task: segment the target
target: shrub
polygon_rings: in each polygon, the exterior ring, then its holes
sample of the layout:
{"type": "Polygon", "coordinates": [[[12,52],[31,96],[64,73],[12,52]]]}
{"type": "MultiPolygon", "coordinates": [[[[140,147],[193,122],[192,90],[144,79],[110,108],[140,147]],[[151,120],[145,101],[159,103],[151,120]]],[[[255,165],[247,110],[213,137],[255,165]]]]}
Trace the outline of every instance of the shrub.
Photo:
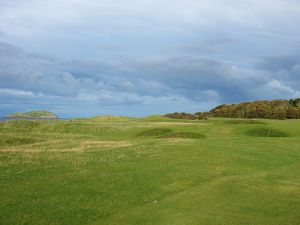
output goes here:
{"type": "Polygon", "coordinates": [[[182,119],[193,120],[197,119],[196,115],[188,113],[182,112],[181,113],[175,112],[176,113],[172,113],[164,115],[166,117],[176,119],[182,119]]]}

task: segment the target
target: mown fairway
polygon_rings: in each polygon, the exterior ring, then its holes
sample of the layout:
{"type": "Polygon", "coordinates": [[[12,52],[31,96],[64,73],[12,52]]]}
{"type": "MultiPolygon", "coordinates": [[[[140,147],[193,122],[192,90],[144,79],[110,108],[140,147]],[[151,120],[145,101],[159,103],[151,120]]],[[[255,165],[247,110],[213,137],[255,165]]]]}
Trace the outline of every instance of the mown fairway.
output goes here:
{"type": "Polygon", "coordinates": [[[142,119],[135,119],[116,117],[99,117],[99,118],[65,121],[13,121],[0,123],[0,224],[23,224],[34,225],[57,224],[74,225],[78,224],[125,225],[131,224],[154,225],[300,225],[300,120],[288,120],[284,121],[264,120],[260,121],[213,119],[206,121],[181,121],[157,117],[150,117],[142,119]]]}

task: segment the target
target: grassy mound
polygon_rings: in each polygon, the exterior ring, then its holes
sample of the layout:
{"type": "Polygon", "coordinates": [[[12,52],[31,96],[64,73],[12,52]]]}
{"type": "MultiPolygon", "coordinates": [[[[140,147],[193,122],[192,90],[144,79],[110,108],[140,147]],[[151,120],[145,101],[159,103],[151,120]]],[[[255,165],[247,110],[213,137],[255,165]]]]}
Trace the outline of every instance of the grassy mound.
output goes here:
{"type": "Polygon", "coordinates": [[[239,120],[227,120],[223,122],[226,124],[266,124],[266,123],[261,121],[255,120],[247,120],[241,119],[239,120]]]}
{"type": "Polygon", "coordinates": [[[165,138],[182,138],[197,139],[201,139],[206,138],[206,136],[200,133],[188,132],[172,132],[174,133],[169,133],[162,136],[160,137],[165,138]]]}
{"type": "Polygon", "coordinates": [[[151,129],[143,131],[137,134],[138,137],[152,137],[164,135],[172,132],[172,130],[167,128],[153,128],[155,129],[151,129]]]}
{"type": "Polygon", "coordinates": [[[290,136],[287,133],[277,130],[269,128],[255,128],[247,131],[246,132],[247,135],[257,137],[285,137],[290,136]]]}

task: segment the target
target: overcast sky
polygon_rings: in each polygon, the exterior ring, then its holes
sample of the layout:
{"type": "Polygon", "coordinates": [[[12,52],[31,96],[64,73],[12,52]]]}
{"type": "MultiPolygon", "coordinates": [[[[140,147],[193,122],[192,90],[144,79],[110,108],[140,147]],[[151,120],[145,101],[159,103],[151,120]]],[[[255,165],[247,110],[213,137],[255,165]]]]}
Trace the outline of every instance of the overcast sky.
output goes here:
{"type": "Polygon", "coordinates": [[[286,99],[300,97],[300,0],[294,0],[107,0],[0,0],[0,117],[12,112],[42,109],[49,110],[63,117],[73,117],[109,114],[139,116],[177,111],[197,112],[207,110],[219,104],[264,99],[286,99]]]}

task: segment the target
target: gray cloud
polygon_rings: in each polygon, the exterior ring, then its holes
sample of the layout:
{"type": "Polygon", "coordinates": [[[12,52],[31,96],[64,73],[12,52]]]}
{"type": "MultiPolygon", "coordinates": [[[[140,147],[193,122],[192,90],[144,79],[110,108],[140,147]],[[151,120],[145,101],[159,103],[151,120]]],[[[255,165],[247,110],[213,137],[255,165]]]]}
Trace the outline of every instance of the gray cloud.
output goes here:
{"type": "MultiPolygon", "coordinates": [[[[131,73],[131,71],[136,71],[136,68],[132,70],[132,65],[125,62],[105,62],[100,60],[82,61],[74,60],[68,61],[56,61],[51,58],[27,53],[21,49],[6,43],[0,43],[0,62],[0,96],[3,113],[5,113],[5,109],[10,110],[12,105],[17,105],[16,108],[22,108],[26,109],[47,106],[56,109],[63,108],[67,111],[66,107],[75,108],[82,104],[87,108],[97,108],[101,113],[105,107],[111,107],[122,106],[126,108],[132,105],[153,105],[153,112],[161,112],[161,108],[154,108],[161,104],[167,105],[166,102],[178,108],[179,103],[191,106],[192,101],[171,90],[168,86],[159,81],[153,80],[146,80],[145,77],[139,77],[137,73],[131,73]],[[122,70],[124,74],[120,73],[122,70]]],[[[136,116],[142,112],[132,112],[136,116]]],[[[76,111],[71,114],[76,116],[76,111]]]]}
{"type": "MultiPolygon", "coordinates": [[[[273,72],[284,70],[288,71],[297,69],[297,60],[287,60],[279,69],[277,60],[263,60],[259,65],[260,70],[250,70],[240,69],[231,63],[191,56],[179,57],[162,56],[158,57],[109,61],[103,60],[55,60],[51,58],[28,53],[17,47],[4,43],[0,43],[0,76],[1,80],[0,89],[1,104],[8,106],[13,104],[34,106],[50,106],[56,110],[67,107],[74,108],[80,104],[93,109],[121,107],[125,110],[139,106],[153,105],[152,110],[143,114],[166,112],[172,109],[178,109],[175,111],[186,111],[190,109],[195,111],[208,109],[214,105],[223,102],[237,102],[252,99],[282,97],[286,98],[299,96],[298,86],[289,85],[289,81],[294,81],[292,76],[282,82],[273,72]],[[168,108],[158,108],[162,104],[166,104],[172,105],[168,108]]],[[[133,111],[128,114],[135,114],[133,111]]],[[[298,79],[295,84],[299,84],[298,79]]]]}
{"type": "Polygon", "coordinates": [[[295,77],[298,75],[299,78],[300,66],[300,54],[293,54],[293,55],[273,56],[264,58],[264,59],[260,61],[257,65],[258,68],[271,72],[276,73],[285,72],[292,77],[290,78],[295,77]]]}
{"type": "Polygon", "coordinates": [[[88,115],[108,112],[134,115],[142,112],[146,114],[174,111],[191,111],[206,110],[219,103],[226,103],[257,99],[286,98],[298,97],[300,84],[299,75],[299,41],[300,31],[297,26],[300,22],[300,1],[286,0],[261,1],[257,0],[244,0],[240,1],[228,0],[163,0],[125,0],[121,1],[107,0],[94,1],[84,0],[47,0],[43,1],[29,0],[1,0],[0,5],[0,93],[2,114],[16,110],[49,107],[56,112],[72,115],[88,115]]]}
{"type": "Polygon", "coordinates": [[[283,86],[286,86],[292,88],[294,93],[298,93],[298,97],[299,96],[299,92],[294,92],[299,90],[300,80],[300,54],[295,54],[291,55],[277,56],[267,57],[263,59],[256,65],[259,69],[264,71],[269,74],[275,79],[281,82],[283,86]]]}
{"type": "Polygon", "coordinates": [[[206,43],[207,49],[214,49],[216,45],[227,43],[237,39],[236,48],[225,48],[221,58],[234,57],[230,54],[240,57],[251,57],[255,54],[261,54],[269,55],[275,51],[280,53],[291,50],[294,46],[288,46],[290,42],[297,42],[300,32],[296,25],[300,22],[300,1],[273,0],[274,1],[244,0],[239,2],[232,0],[214,0],[210,1],[200,0],[190,0],[186,1],[178,0],[146,0],[140,1],[132,0],[114,1],[110,0],[92,1],[80,0],[42,1],[30,0],[22,1],[13,0],[9,1],[1,1],[0,14],[0,27],[5,33],[8,39],[28,50],[36,52],[49,52],[55,55],[61,55],[71,58],[75,56],[88,57],[101,57],[131,54],[138,55],[149,55],[154,56],[163,49],[171,49],[183,46],[190,46],[190,43],[206,43]],[[263,36],[269,38],[259,38],[263,36]]]}

